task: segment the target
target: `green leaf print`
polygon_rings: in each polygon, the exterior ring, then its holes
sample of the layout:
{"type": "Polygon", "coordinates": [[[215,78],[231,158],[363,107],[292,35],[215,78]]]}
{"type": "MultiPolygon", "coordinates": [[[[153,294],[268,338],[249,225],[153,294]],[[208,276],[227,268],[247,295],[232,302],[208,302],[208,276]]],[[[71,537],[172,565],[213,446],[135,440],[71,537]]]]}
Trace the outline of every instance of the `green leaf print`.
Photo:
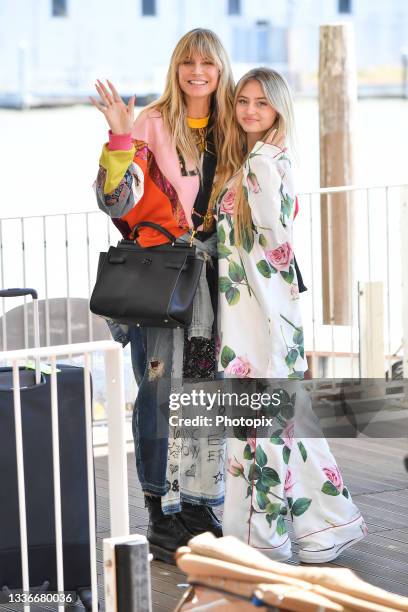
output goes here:
{"type": "Polygon", "coordinates": [[[299,346],[298,349],[299,349],[299,353],[302,359],[304,359],[304,348],[303,346],[299,346]]]}
{"type": "Polygon", "coordinates": [[[288,194],[282,194],[281,205],[281,214],[285,217],[289,217],[291,214],[292,209],[294,201],[288,194]]]}
{"type": "Polygon", "coordinates": [[[248,197],[248,190],[246,186],[247,185],[243,185],[243,188],[244,196],[248,203],[249,200],[248,197]]]}
{"type": "Polygon", "coordinates": [[[233,287],[231,287],[226,291],[225,295],[229,305],[235,305],[239,302],[240,296],[240,292],[237,288],[233,287]]]}
{"type": "Polygon", "coordinates": [[[266,486],[271,487],[275,486],[281,483],[280,478],[277,472],[272,468],[268,467],[264,467],[261,474],[262,476],[262,481],[266,486]]]}
{"type": "Polygon", "coordinates": [[[261,491],[257,491],[256,494],[256,496],[257,502],[261,510],[264,510],[268,502],[268,498],[266,494],[265,493],[261,491]]]}
{"type": "Polygon", "coordinates": [[[304,342],[304,338],[303,329],[296,329],[293,336],[293,342],[298,345],[303,345],[304,342]]]}
{"type": "Polygon", "coordinates": [[[256,489],[257,491],[261,491],[267,494],[270,492],[270,486],[266,484],[265,483],[261,476],[261,478],[257,480],[256,485],[256,489]]]}
{"type": "Polygon", "coordinates": [[[229,276],[232,281],[237,283],[241,282],[244,278],[245,276],[245,272],[242,266],[239,264],[235,262],[230,262],[229,266],[228,271],[229,276]]]}
{"type": "Polygon", "coordinates": [[[285,356],[285,361],[288,367],[291,368],[293,367],[297,359],[299,354],[297,349],[293,348],[288,352],[288,353],[286,357],[285,356]]]}
{"type": "Polygon", "coordinates": [[[232,253],[232,252],[229,248],[224,245],[226,244],[221,244],[221,242],[219,242],[217,246],[218,255],[218,259],[227,259],[232,253]]]}
{"type": "Polygon", "coordinates": [[[343,496],[347,498],[349,498],[349,493],[346,487],[344,487],[342,493],[343,496]]]}
{"type": "Polygon", "coordinates": [[[307,459],[307,452],[305,447],[302,442],[298,442],[297,444],[303,460],[305,463],[307,459]]]}
{"type": "Polygon", "coordinates": [[[256,265],[258,270],[264,277],[269,278],[270,278],[272,274],[272,270],[271,267],[265,259],[259,261],[256,265]]]}
{"type": "Polygon", "coordinates": [[[266,238],[264,234],[260,233],[262,234],[259,234],[259,242],[260,246],[264,247],[264,248],[268,246],[268,243],[266,238]]]}
{"type": "Polygon", "coordinates": [[[236,356],[235,352],[229,347],[225,345],[222,351],[221,356],[221,363],[224,369],[228,366],[228,365],[236,356]]]}
{"type": "Polygon", "coordinates": [[[258,480],[261,476],[261,469],[258,465],[254,464],[251,464],[249,471],[248,477],[249,481],[254,481],[258,480]]]}
{"type": "Polygon", "coordinates": [[[274,516],[270,514],[266,514],[266,519],[269,525],[270,528],[272,526],[272,522],[277,519],[273,517],[274,516]]]}
{"type": "Polygon", "coordinates": [[[292,401],[291,400],[289,393],[284,389],[273,389],[275,395],[275,393],[279,394],[280,401],[279,404],[282,405],[288,404],[292,401]]]}
{"type": "Polygon", "coordinates": [[[292,508],[293,502],[293,498],[291,497],[287,497],[287,502],[290,510],[292,508]]]}
{"type": "Polygon", "coordinates": [[[283,534],[287,533],[287,529],[285,521],[283,517],[284,516],[279,516],[277,523],[276,530],[277,534],[280,536],[285,535],[283,534]]]}
{"type": "Polygon", "coordinates": [[[282,445],[284,444],[284,440],[281,437],[281,435],[283,431],[283,429],[279,429],[274,432],[270,438],[270,442],[273,444],[278,445],[282,445]]]}
{"type": "Polygon", "coordinates": [[[226,235],[224,227],[222,225],[218,227],[217,234],[217,239],[219,243],[225,243],[226,237],[226,235]]]}
{"type": "Polygon", "coordinates": [[[285,445],[283,449],[283,460],[286,465],[288,464],[291,452],[291,449],[289,448],[285,445]]]}
{"type": "Polygon", "coordinates": [[[264,407],[264,409],[266,413],[269,417],[275,417],[279,414],[280,410],[280,406],[279,405],[275,405],[271,402],[270,404],[264,407]]]}
{"type": "Polygon", "coordinates": [[[294,415],[294,407],[291,402],[287,404],[284,404],[281,408],[281,414],[282,416],[285,420],[289,420],[293,419],[294,415]]]}
{"type": "Polygon", "coordinates": [[[283,271],[280,272],[280,273],[282,277],[286,282],[290,284],[293,282],[294,278],[294,267],[291,265],[289,269],[289,272],[283,271]]]}
{"type": "Polygon", "coordinates": [[[312,502],[312,500],[307,498],[298,498],[293,504],[291,508],[291,511],[294,516],[299,517],[307,511],[312,502]]]}
{"type": "Polygon", "coordinates": [[[228,277],[224,277],[224,276],[219,278],[219,290],[221,293],[225,293],[226,291],[232,287],[232,282],[228,277]]]}
{"type": "Polygon", "coordinates": [[[229,238],[230,246],[234,246],[235,243],[234,228],[232,228],[229,234],[229,238]]]}
{"type": "Polygon", "coordinates": [[[340,495],[340,493],[336,487],[330,481],[326,481],[323,485],[321,491],[327,495],[336,496],[340,495]]]}
{"type": "Polygon", "coordinates": [[[293,380],[303,380],[304,378],[304,372],[302,371],[296,371],[290,374],[289,373],[288,379],[293,380]]]}
{"type": "Polygon", "coordinates": [[[257,463],[262,469],[267,463],[267,457],[264,451],[260,445],[259,444],[256,448],[255,457],[257,463]]]}
{"type": "Polygon", "coordinates": [[[218,243],[217,247],[218,255],[219,259],[228,258],[232,253],[232,251],[222,243],[218,243]]]}
{"type": "Polygon", "coordinates": [[[252,494],[252,486],[250,485],[247,487],[247,491],[246,498],[250,497],[252,494]]]}
{"type": "Polygon", "coordinates": [[[252,452],[249,444],[246,444],[243,455],[244,459],[245,459],[249,460],[253,458],[253,454],[252,452]]]}
{"type": "Polygon", "coordinates": [[[252,229],[250,230],[245,230],[243,234],[242,247],[249,253],[250,253],[253,247],[254,241],[254,235],[252,229]]]}
{"type": "Polygon", "coordinates": [[[276,520],[278,517],[280,513],[280,504],[278,503],[271,503],[271,502],[267,504],[266,508],[266,512],[271,515],[272,519],[272,520],[276,520]]]}

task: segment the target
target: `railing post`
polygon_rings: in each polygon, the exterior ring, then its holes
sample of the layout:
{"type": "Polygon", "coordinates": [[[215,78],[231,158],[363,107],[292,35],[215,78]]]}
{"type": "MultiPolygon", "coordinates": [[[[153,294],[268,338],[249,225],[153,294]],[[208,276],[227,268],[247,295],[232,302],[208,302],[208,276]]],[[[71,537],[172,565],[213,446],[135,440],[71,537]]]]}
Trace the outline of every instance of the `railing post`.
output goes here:
{"type": "Polygon", "coordinates": [[[117,349],[105,352],[107,401],[108,447],[109,498],[110,504],[111,537],[129,535],[128,490],[125,419],[125,403],[123,373],[123,355],[122,348],[117,344],[117,349]]]}
{"type": "Polygon", "coordinates": [[[385,373],[384,342],[384,314],[383,291],[383,282],[380,281],[376,282],[358,282],[359,308],[360,355],[360,374],[361,378],[375,378],[384,379],[385,373]]]}
{"type": "Polygon", "coordinates": [[[400,224],[401,232],[401,255],[402,297],[402,316],[403,338],[403,374],[404,378],[408,378],[408,251],[407,247],[408,243],[408,186],[401,187],[401,220],[400,224]]]}

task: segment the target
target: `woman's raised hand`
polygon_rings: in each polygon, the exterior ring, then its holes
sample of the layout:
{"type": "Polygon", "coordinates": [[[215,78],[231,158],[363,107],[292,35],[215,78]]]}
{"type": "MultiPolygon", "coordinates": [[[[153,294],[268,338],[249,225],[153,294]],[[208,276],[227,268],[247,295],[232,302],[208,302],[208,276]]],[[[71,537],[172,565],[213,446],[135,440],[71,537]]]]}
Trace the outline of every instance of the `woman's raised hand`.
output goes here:
{"type": "Polygon", "coordinates": [[[280,148],[283,148],[284,144],[284,138],[278,136],[278,129],[274,128],[276,129],[273,129],[268,133],[264,139],[265,144],[272,144],[280,148]]]}
{"type": "Polygon", "coordinates": [[[134,120],[134,112],[135,96],[131,97],[127,105],[122,100],[113,84],[108,79],[107,82],[109,89],[98,79],[95,87],[102,101],[102,104],[90,96],[91,103],[103,113],[113,134],[127,134],[131,132],[134,120]]]}

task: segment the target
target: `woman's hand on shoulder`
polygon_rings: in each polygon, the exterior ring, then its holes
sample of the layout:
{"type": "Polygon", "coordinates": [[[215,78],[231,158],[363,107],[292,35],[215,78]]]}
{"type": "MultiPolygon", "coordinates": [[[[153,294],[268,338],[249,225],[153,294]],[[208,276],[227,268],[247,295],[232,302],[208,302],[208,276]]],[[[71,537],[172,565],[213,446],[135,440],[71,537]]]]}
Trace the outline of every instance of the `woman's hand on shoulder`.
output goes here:
{"type": "Polygon", "coordinates": [[[134,121],[134,114],[135,96],[130,97],[127,106],[122,99],[113,84],[108,79],[107,82],[109,89],[99,80],[96,81],[95,87],[102,101],[102,103],[90,97],[91,102],[99,111],[103,113],[113,134],[129,134],[132,129],[134,121]]]}

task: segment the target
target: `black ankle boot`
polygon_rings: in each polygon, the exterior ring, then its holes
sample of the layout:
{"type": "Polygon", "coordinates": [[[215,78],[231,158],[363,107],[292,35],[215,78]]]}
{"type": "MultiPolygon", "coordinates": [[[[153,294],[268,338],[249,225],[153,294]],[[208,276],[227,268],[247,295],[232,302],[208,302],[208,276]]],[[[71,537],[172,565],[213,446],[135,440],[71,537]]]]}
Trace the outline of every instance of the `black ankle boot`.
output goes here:
{"type": "Polygon", "coordinates": [[[174,564],[174,553],[178,547],[186,545],[188,541],[192,536],[183,523],[179,518],[179,514],[166,515],[162,512],[161,503],[161,498],[157,496],[151,496],[145,495],[145,505],[147,506],[149,514],[149,522],[147,535],[150,551],[155,559],[174,564]]]}
{"type": "Polygon", "coordinates": [[[222,537],[222,528],[220,523],[216,516],[210,507],[203,505],[196,505],[184,502],[182,504],[182,510],[179,516],[185,526],[193,536],[208,531],[212,533],[217,537],[222,537]]]}

